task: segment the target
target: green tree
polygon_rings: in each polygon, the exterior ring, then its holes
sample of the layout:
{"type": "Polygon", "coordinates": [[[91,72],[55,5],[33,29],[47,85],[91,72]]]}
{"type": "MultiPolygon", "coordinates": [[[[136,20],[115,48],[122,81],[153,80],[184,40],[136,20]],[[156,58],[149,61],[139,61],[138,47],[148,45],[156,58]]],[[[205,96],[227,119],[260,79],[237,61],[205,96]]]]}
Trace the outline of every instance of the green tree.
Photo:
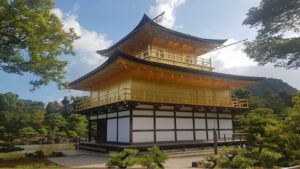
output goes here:
{"type": "Polygon", "coordinates": [[[149,148],[148,147],[147,152],[146,152],[141,156],[139,162],[142,166],[146,166],[147,168],[148,169],[162,169],[164,168],[163,163],[167,160],[167,156],[165,152],[161,151],[158,146],[154,146],[149,148]]]}
{"type": "Polygon", "coordinates": [[[51,134],[55,134],[55,132],[59,131],[60,128],[66,126],[66,122],[64,118],[59,114],[55,113],[54,113],[47,115],[45,118],[45,124],[49,129],[51,133],[51,134]]]}
{"type": "Polygon", "coordinates": [[[40,128],[38,131],[40,136],[46,136],[48,134],[48,130],[44,127],[40,128]]]}
{"type": "Polygon", "coordinates": [[[74,137],[74,133],[70,131],[74,131],[78,137],[83,137],[87,135],[87,129],[88,121],[86,117],[87,116],[76,114],[72,114],[68,117],[67,122],[68,120],[68,131],[69,129],[68,133],[71,133],[74,137]]]}
{"type": "Polygon", "coordinates": [[[61,114],[63,107],[59,102],[55,101],[53,102],[48,102],[47,106],[46,107],[46,113],[48,114],[57,113],[61,114]]]}
{"type": "Polygon", "coordinates": [[[277,162],[281,166],[288,166],[293,165],[300,164],[300,144],[299,146],[300,140],[300,96],[296,96],[294,97],[293,98],[293,102],[294,106],[288,109],[287,117],[279,122],[278,125],[274,126],[270,126],[266,127],[266,146],[267,146],[278,152],[282,154],[282,158],[277,162]]]}
{"type": "Polygon", "coordinates": [[[62,107],[63,105],[61,112],[61,113],[64,117],[68,117],[70,115],[75,112],[75,109],[73,105],[73,99],[74,99],[72,96],[70,100],[69,98],[65,96],[63,100],[61,101],[62,107]]]}
{"type": "Polygon", "coordinates": [[[39,133],[31,127],[26,127],[19,130],[19,135],[22,137],[29,138],[37,136],[39,133]]]}
{"type": "Polygon", "coordinates": [[[268,109],[261,108],[259,109],[251,110],[251,111],[244,114],[240,116],[237,116],[241,123],[241,132],[246,133],[248,133],[247,138],[247,143],[251,145],[251,146],[255,146],[260,147],[260,152],[263,145],[263,140],[261,140],[265,137],[266,133],[265,127],[270,125],[274,126],[277,122],[275,117],[276,117],[272,110],[268,109]]]}
{"type": "Polygon", "coordinates": [[[31,120],[30,120],[32,124],[37,130],[41,128],[43,124],[45,116],[45,111],[43,110],[37,110],[31,114],[31,120]]]}
{"type": "Polygon", "coordinates": [[[261,0],[259,7],[254,7],[249,10],[247,14],[247,18],[244,20],[243,24],[258,28],[258,34],[254,41],[250,41],[245,43],[246,46],[245,51],[249,57],[253,59],[257,62],[262,65],[269,63],[275,63],[275,66],[280,67],[284,67],[288,69],[292,68],[297,69],[300,65],[300,37],[298,36],[290,37],[284,36],[289,33],[294,33],[299,35],[300,21],[300,4],[298,0],[261,0]]]}
{"type": "Polygon", "coordinates": [[[139,152],[137,149],[125,149],[121,152],[117,153],[111,153],[109,159],[106,165],[110,167],[117,166],[120,168],[126,168],[133,165],[137,164],[138,160],[137,156],[139,152]]]}
{"type": "Polygon", "coordinates": [[[29,82],[33,86],[32,91],[42,85],[47,85],[52,81],[57,83],[59,88],[65,87],[68,84],[64,81],[65,67],[68,61],[62,61],[58,59],[58,56],[65,54],[70,54],[74,55],[72,43],[78,38],[73,29],[70,29],[69,32],[64,31],[62,22],[60,20],[56,15],[51,13],[51,11],[54,7],[54,2],[51,0],[15,0],[11,1],[5,0],[0,0],[0,70],[9,73],[15,73],[21,75],[26,72],[31,73],[40,78],[29,82]]]}

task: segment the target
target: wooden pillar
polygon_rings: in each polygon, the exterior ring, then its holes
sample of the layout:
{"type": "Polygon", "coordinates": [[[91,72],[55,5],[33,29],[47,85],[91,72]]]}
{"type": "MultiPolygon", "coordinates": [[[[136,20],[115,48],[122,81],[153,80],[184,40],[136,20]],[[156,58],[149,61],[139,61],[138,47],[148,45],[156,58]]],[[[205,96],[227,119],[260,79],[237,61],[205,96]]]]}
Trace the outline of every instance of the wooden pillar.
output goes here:
{"type": "Polygon", "coordinates": [[[215,127],[213,130],[213,134],[214,146],[214,154],[217,154],[218,153],[217,146],[217,135],[215,127]]]}
{"type": "Polygon", "coordinates": [[[217,117],[217,122],[218,136],[219,140],[221,138],[220,135],[220,126],[219,117],[219,113],[220,112],[216,111],[217,117]]]}
{"type": "Polygon", "coordinates": [[[192,113],[193,125],[193,135],[194,141],[196,141],[196,137],[195,126],[195,117],[194,113],[196,113],[194,111],[196,110],[192,109],[192,113]]]}
{"type": "Polygon", "coordinates": [[[205,111],[205,116],[206,130],[206,135],[207,141],[209,139],[208,134],[208,130],[207,117],[207,111],[205,111]]]}

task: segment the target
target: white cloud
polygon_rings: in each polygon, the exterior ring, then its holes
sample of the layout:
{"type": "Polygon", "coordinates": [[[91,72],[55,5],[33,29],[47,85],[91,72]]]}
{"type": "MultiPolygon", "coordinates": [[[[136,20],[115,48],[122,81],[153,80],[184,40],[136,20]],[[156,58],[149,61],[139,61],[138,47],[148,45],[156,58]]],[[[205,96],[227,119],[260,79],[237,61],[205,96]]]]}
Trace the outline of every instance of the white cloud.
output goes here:
{"type": "MultiPolygon", "coordinates": [[[[60,18],[64,25],[64,28],[67,32],[70,28],[74,28],[74,30],[79,37],[80,35],[80,39],[74,41],[74,49],[79,57],[80,57],[80,61],[87,65],[88,66],[93,66],[100,65],[104,60],[105,59],[95,52],[99,50],[107,48],[112,44],[112,41],[107,39],[105,35],[103,34],[97,33],[96,31],[92,31],[88,30],[81,26],[77,19],[78,19],[76,14],[72,13],[63,13],[60,9],[56,8],[51,11],[55,14],[60,18]]],[[[78,9],[78,6],[75,7],[78,9]]]]}
{"type": "MultiPolygon", "coordinates": [[[[67,79],[72,80],[79,78],[81,75],[85,74],[101,64],[105,61],[105,58],[95,52],[95,51],[107,48],[112,44],[111,40],[107,39],[105,35],[91,30],[85,29],[79,22],[76,13],[79,7],[78,5],[75,5],[72,11],[65,13],[58,8],[54,8],[51,12],[58,16],[62,22],[66,31],[69,31],[70,28],[74,28],[75,33],[81,38],[73,42],[75,53],[76,51],[76,56],[70,59],[69,58],[70,64],[67,68],[68,73],[67,74],[67,79]]],[[[63,96],[85,96],[89,95],[89,92],[74,90],[63,90],[63,96]]],[[[57,100],[59,99],[54,99],[57,100]]]]}
{"type": "MultiPolygon", "coordinates": [[[[300,89],[300,81],[294,79],[300,79],[300,70],[287,70],[283,68],[275,68],[272,64],[268,64],[264,66],[258,66],[257,63],[248,58],[246,54],[242,51],[243,47],[243,42],[238,44],[234,45],[200,56],[206,58],[211,58],[215,72],[219,72],[247,76],[257,76],[264,77],[281,79],[289,84],[294,87],[300,89]]],[[[230,44],[238,41],[230,38],[224,45],[230,44]]]]}
{"type": "MultiPolygon", "coordinates": [[[[214,67],[220,69],[225,69],[241,67],[250,66],[256,65],[256,63],[249,58],[248,58],[246,54],[242,51],[243,43],[239,43],[237,44],[220,49],[215,51],[201,56],[201,57],[208,58],[212,58],[213,66],[214,67]]],[[[228,45],[236,42],[238,41],[233,39],[228,39],[224,44],[224,45],[228,45]]]]}
{"type": "Polygon", "coordinates": [[[162,25],[167,27],[170,28],[179,27],[177,28],[182,28],[182,25],[178,26],[174,26],[176,18],[175,15],[176,10],[175,9],[179,6],[185,3],[185,0],[156,0],[156,5],[150,7],[150,15],[154,17],[158,15],[163,12],[165,12],[163,19],[161,23],[162,25]]]}
{"type": "Polygon", "coordinates": [[[89,96],[90,93],[86,91],[75,90],[69,89],[71,90],[65,90],[63,91],[64,95],[73,96],[79,96],[77,97],[85,96],[89,96]]]}

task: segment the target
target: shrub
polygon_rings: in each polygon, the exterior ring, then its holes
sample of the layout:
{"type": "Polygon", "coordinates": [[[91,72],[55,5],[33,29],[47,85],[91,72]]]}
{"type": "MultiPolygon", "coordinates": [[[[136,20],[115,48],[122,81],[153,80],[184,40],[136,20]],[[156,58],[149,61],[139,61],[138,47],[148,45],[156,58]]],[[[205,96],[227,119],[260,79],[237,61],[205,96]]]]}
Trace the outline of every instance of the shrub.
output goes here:
{"type": "Polygon", "coordinates": [[[33,137],[38,136],[39,133],[31,127],[26,127],[19,130],[19,135],[22,137],[29,138],[33,137]]]}
{"type": "Polygon", "coordinates": [[[137,156],[139,152],[137,149],[124,149],[123,151],[118,153],[114,153],[110,154],[110,157],[108,163],[107,161],[107,166],[109,167],[118,166],[120,168],[124,169],[130,166],[136,165],[138,161],[138,157],[137,156]]]}
{"type": "Polygon", "coordinates": [[[5,153],[15,151],[20,151],[25,150],[23,148],[15,146],[15,144],[9,143],[1,143],[0,146],[0,152],[4,152],[5,153]]]}
{"type": "Polygon", "coordinates": [[[33,153],[25,153],[25,157],[28,158],[44,158],[45,156],[43,151],[39,150],[33,153]]]}
{"type": "Polygon", "coordinates": [[[162,169],[164,168],[163,163],[166,161],[167,157],[166,153],[160,150],[158,146],[154,146],[147,149],[148,151],[143,154],[140,159],[139,162],[141,165],[147,167],[147,169],[154,169],[159,168],[157,169],[162,169]]]}
{"type": "Polygon", "coordinates": [[[48,134],[48,130],[45,128],[43,127],[38,130],[39,131],[39,135],[42,136],[46,136],[48,134]]]}
{"type": "Polygon", "coordinates": [[[54,157],[64,157],[65,155],[61,152],[51,152],[53,153],[49,156],[54,157]]]}

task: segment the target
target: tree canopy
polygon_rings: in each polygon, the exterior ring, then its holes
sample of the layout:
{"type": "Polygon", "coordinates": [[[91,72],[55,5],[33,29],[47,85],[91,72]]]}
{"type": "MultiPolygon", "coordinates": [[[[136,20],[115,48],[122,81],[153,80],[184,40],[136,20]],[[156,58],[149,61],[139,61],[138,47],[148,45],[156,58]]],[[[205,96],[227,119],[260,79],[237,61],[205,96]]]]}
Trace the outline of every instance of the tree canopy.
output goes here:
{"type": "Polygon", "coordinates": [[[300,22],[300,0],[261,0],[259,7],[254,7],[249,10],[247,14],[247,18],[243,22],[244,25],[249,25],[252,27],[258,28],[258,34],[254,41],[250,41],[245,43],[246,46],[245,51],[249,57],[253,59],[257,62],[262,65],[269,63],[275,63],[275,67],[284,67],[288,69],[296,69],[300,67],[300,38],[299,34],[300,22]]]}
{"type": "Polygon", "coordinates": [[[63,28],[63,25],[59,18],[54,14],[52,14],[50,10],[54,8],[54,2],[51,0],[15,0],[11,1],[5,0],[0,0],[0,70],[9,73],[15,73],[21,75],[25,73],[31,73],[40,79],[29,81],[33,86],[32,91],[42,85],[46,85],[51,82],[56,82],[59,88],[67,86],[67,84],[64,80],[65,71],[64,69],[67,64],[67,61],[58,60],[58,56],[65,54],[75,55],[72,44],[78,37],[71,28],[67,33],[63,28]]]}
{"type": "Polygon", "coordinates": [[[80,137],[85,137],[87,134],[87,126],[88,122],[86,117],[75,113],[74,105],[78,98],[72,97],[71,98],[65,97],[60,103],[56,101],[54,102],[49,102],[46,107],[43,102],[19,99],[18,95],[8,92],[9,93],[0,94],[0,140],[12,141],[16,138],[29,138],[38,136],[41,137],[50,136],[54,138],[58,136],[72,139],[80,137]],[[55,106],[59,107],[58,110],[55,106]]]}

